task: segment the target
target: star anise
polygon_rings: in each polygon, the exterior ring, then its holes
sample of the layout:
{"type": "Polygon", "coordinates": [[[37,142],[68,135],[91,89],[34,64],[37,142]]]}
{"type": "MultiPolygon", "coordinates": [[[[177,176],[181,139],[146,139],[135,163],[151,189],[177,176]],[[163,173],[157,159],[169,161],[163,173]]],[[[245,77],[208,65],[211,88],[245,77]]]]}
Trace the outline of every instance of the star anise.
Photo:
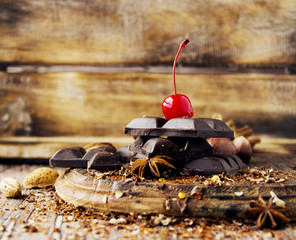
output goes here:
{"type": "Polygon", "coordinates": [[[251,208],[246,210],[245,212],[248,218],[253,219],[257,219],[257,223],[256,225],[258,228],[267,227],[275,228],[280,225],[283,225],[291,221],[290,220],[290,219],[285,216],[284,212],[288,211],[289,207],[278,206],[273,204],[273,197],[269,198],[268,202],[264,201],[260,194],[257,201],[252,200],[250,203],[251,208]]]}
{"type": "Polygon", "coordinates": [[[160,165],[166,168],[170,168],[175,169],[175,167],[167,161],[171,159],[170,158],[166,156],[160,155],[158,155],[152,158],[142,159],[138,159],[134,162],[130,171],[133,173],[137,173],[138,176],[142,178],[148,169],[148,172],[149,170],[151,174],[156,177],[160,177],[159,166],[160,165]]]}

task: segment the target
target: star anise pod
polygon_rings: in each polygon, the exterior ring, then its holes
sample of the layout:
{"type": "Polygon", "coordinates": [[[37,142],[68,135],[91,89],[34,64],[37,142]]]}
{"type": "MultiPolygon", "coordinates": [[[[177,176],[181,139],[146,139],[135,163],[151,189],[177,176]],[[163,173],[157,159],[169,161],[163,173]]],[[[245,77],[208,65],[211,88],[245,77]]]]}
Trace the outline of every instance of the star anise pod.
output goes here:
{"type": "Polygon", "coordinates": [[[263,199],[260,194],[257,201],[252,200],[250,203],[251,208],[246,210],[245,212],[247,217],[251,219],[257,219],[257,223],[256,225],[258,228],[267,227],[275,228],[280,225],[283,225],[291,221],[290,220],[290,219],[285,216],[284,213],[290,209],[288,207],[278,206],[273,204],[273,197],[269,198],[267,202],[263,200],[263,199]]]}
{"type": "Polygon", "coordinates": [[[170,168],[175,169],[175,167],[167,161],[171,158],[162,155],[158,155],[152,158],[142,159],[138,159],[134,162],[130,171],[133,173],[137,173],[137,175],[141,178],[143,177],[147,170],[149,173],[156,177],[160,177],[159,166],[159,165],[164,167],[166,168],[170,168]]]}

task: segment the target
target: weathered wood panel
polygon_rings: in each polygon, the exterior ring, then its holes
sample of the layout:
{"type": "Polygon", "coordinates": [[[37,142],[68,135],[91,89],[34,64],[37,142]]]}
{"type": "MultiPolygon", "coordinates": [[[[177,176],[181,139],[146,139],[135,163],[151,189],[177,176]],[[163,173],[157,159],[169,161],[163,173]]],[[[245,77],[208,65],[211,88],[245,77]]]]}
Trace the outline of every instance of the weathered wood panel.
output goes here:
{"type": "MultiPolygon", "coordinates": [[[[166,96],[173,94],[172,74],[125,73],[121,74],[89,74],[68,72],[70,73],[19,73],[12,74],[0,73],[0,106],[1,135],[16,135],[22,128],[21,134],[40,136],[117,136],[123,136],[123,130],[127,123],[133,118],[145,115],[152,116],[162,116],[161,103],[166,96]]],[[[250,124],[259,133],[275,134],[280,133],[286,136],[295,136],[295,125],[296,111],[294,101],[296,94],[296,75],[248,74],[225,74],[219,75],[197,74],[178,74],[177,79],[178,92],[185,94],[190,98],[195,112],[194,117],[211,117],[213,113],[221,113],[226,120],[232,118],[240,124],[250,124]]]]}
{"type": "Polygon", "coordinates": [[[189,65],[245,64],[260,65],[283,65],[295,63],[296,47],[295,43],[296,29],[295,23],[296,9],[296,2],[288,0],[259,1],[255,0],[240,1],[236,0],[202,1],[188,0],[184,1],[164,0],[159,1],[149,0],[96,0],[92,1],[74,0],[58,1],[35,0],[0,0],[0,62],[7,64],[14,63],[103,64],[122,65],[139,64],[143,65],[156,64],[171,64],[180,42],[186,37],[190,38],[191,42],[182,55],[182,63],[189,65]]]}

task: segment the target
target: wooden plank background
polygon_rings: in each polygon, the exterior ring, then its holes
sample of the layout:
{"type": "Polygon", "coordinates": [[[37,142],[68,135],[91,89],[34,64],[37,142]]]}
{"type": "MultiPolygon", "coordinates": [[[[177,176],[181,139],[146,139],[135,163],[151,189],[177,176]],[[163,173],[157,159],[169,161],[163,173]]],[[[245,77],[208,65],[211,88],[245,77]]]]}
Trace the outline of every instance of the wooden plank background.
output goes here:
{"type": "MultiPolygon", "coordinates": [[[[0,96],[2,108],[2,127],[6,121],[10,126],[6,131],[9,136],[21,126],[13,127],[13,123],[21,125],[23,131],[28,124],[27,134],[39,136],[123,136],[123,130],[126,124],[133,118],[143,116],[162,116],[161,105],[164,98],[169,95],[173,94],[172,74],[142,73],[107,73],[93,74],[69,72],[65,73],[0,73],[0,96]]],[[[190,98],[195,112],[194,117],[211,117],[215,112],[223,115],[225,120],[232,118],[239,124],[249,124],[259,133],[282,134],[288,136],[295,136],[295,122],[296,110],[294,101],[296,94],[296,75],[274,74],[176,74],[178,92],[185,94],[190,98]]],[[[2,129],[3,135],[6,129],[2,129]]]]}
{"type": "Polygon", "coordinates": [[[161,105],[164,98],[173,93],[171,67],[180,42],[185,38],[190,38],[191,42],[183,51],[178,62],[177,81],[178,92],[185,94],[191,99],[195,113],[194,117],[210,117],[215,113],[223,114],[225,120],[233,118],[238,125],[249,124],[259,134],[265,134],[287,138],[296,137],[295,123],[296,111],[294,101],[296,94],[296,77],[292,74],[295,67],[296,43],[296,2],[288,0],[249,0],[243,1],[235,0],[199,1],[191,0],[178,1],[168,0],[94,0],[90,1],[76,0],[55,1],[37,0],[0,0],[0,150],[8,153],[0,156],[42,157],[52,154],[52,150],[63,144],[68,146],[76,142],[86,143],[90,139],[112,139],[118,145],[122,145],[126,138],[123,134],[124,127],[133,118],[145,115],[162,116],[161,105]],[[38,144],[42,146],[42,152],[26,155],[38,144]],[[43,139],[39,137],[55,137],[43,139]]]}
{"type": "Polygon", "coordinates": [[[215,1],[191,0],[180,1],[168,0],[155,1],[151,0],[94,0],[90,1],[78,0],[53,1],[41,0],[0,0],[0,61],[4,64],[18,63],[69,64],[91,64],[124,66],[133,65],[171,64],[180,42],[185,38],[190,37],[191,43],[180,57],[182,64],[198,66],[211,65],[239,65],[274,66],[294,64],[296,48],[295,39],[296,2],[288,0],[249,0],[245,1],[235,0],[219,0],[215,1]]]}

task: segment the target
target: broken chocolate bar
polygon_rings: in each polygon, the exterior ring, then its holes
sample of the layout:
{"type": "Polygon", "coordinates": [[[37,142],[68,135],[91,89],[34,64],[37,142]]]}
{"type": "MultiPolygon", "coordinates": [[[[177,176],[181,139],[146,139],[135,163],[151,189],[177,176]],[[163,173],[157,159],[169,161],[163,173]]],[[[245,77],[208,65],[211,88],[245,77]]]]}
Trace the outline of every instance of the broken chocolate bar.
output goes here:
{"type": "Polygon", "coordinates": [[[114,151],[115,148],[106,145],[102,145],[92,149],[86,152],[84,148],[80,147],[64,148],[58,151],[54,155],[49,161],[51,167],[63,167],[84,168],[88,168],[95,169],[101,171],[108,171],[117,169],[121,169],[122,164],[120,161],[120,154],[114,151]]]}
{"type": "Polygon", "coordinates": [[[102,146],[95,148],[91,149],[88,151],[86,153],[82,158],[86,160],[90,160],[93,156],[95,154],[99,152],[103,152],[116,153],[116,148],[114,151],[114,148],[106,146],[102,146]]]}
{"type": "Polygon", "coordinates": [[[163,136],[186,137],[192,137],[215,138],[233,138],[234,134],[232,130],[222,121],[216,119],[204,118],[174,118],[168,121],[162,118],[148,117],[134,118],[125,128],[125,134],[136,136],[163,136]]]}
{"type": "Polygon", "coordinates": [[[82,157],[85,155],[86,151],[81,147],[73,147],[69,148],[64,148],[57,151],[49,161],[49,165],[52,167],[69,167],[86,168],[87,166],[87,161],[89,160],[82,160],[82,157]]]}
{"type": "Polygon", "coordinates": [[[61,149],[57,152],[56,153],[53,157],[54,159],[55,157],[60,158],[70,159],[73,158],[81,158],[86,152],[84,148],[80,147],[72,147],[70,148],[65,148],[61,149]]]}
{"type": "Polygon", "coordinates": [[[246,165],[235,155],[223,155],[219,154],[221,155],[215,155],[196,159],[192,160],[186,164],[184,166],[182,170],[183,173],[193,175],[208,175],[219,174],[224,172],[232,174],[233,173],[237,173],[238,171],[246,168],[246,165]]]}
{"type": "Polygon", "coordinates": [[[109,152],[105,152],[99,151],[100,152],[96,152],[88,162],[87,165],[87,169],[95,169],[103,172],[105,171],[118,170],[120,169],[122,165],[119,160],[120,160],[120,155],[116,153],[109,152]]]}

